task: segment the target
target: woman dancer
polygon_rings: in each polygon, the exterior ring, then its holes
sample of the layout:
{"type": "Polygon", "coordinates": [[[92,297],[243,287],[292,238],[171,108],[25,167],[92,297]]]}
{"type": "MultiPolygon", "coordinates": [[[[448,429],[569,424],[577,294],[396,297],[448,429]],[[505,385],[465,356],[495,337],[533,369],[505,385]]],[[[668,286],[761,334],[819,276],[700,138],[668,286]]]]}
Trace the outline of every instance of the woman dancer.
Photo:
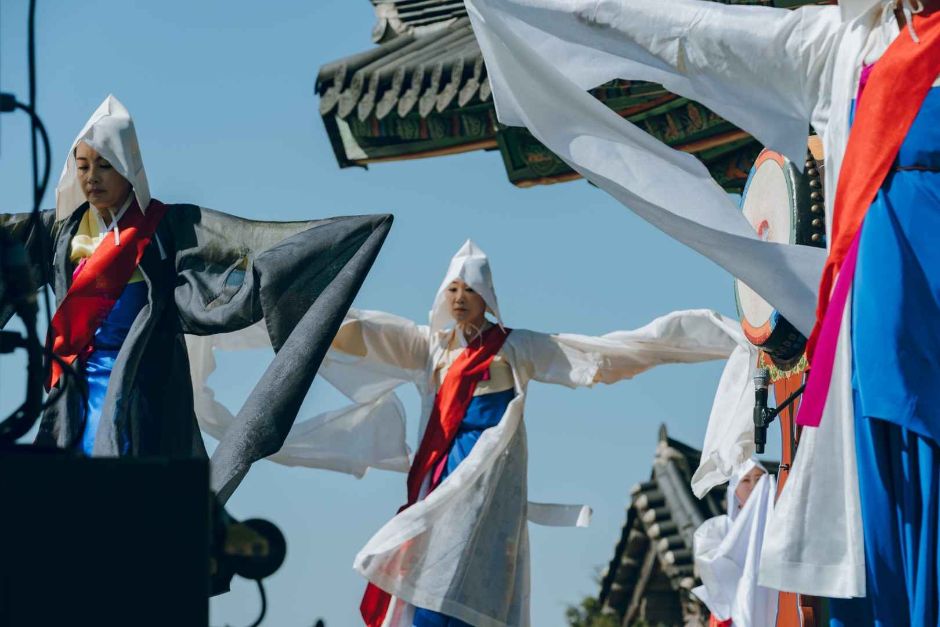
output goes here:
{"type": "Polygon", "coordinates": [[[762,544],[768,517],[772,511],[776,490],[775,478],[756,460],[749,460],[735,471],[727,489],[727,514],[708,519],[697,528],[694,535],[695,570],[704,584],[691,591],[708,607],[710,614],[709,627],[757,627],[776,624],[778,592],[760,587],[757,582],[762,544]]]}
{"type": "Polygon", "coordinates": [[[151,197],[132,118],[120,101],[109,95],[71,145],[56,192],[56,209],[43,212],[40,228],[34,229],[28,214],[0,216],[0,224],[27,245],[37,271],[45,264],[58,304],[50,326],[48,346],[56,356],[47,383],[53,402],[43,416],[36,443],[78,450],[87,456],[206,456],[194,415],[192,386],[183,334],[208,335],[235,331],[264,319],[273,345],[280,352],[213,456],[213,486],[225,500],[255,460],[276,452],[287,433],[333,335],[373,261],[391,224],[386,215],[284,223],[251,221],[192,205],[166,205],[151,197]]]}
{"type": "MultiPolygon", "coordinates": [[[[416,384],[422,399],[422,439],[407,476],[407,501],[398,514],[374,536],[356,558],[355,568],[371,582],[361,605],[363,618],[370,627],[529,625],[529,576],[527,520],[550,525],[586,525],[590,511],[579,507],[534,504],[527,501],[525,428],[522,419],[528,384],[531,380],[574,387],[622,381],[659,364],[726,358],[743,342],[737,323],[705,310],[672,313],[636,331],[613,333],[597,338],[574,335],[551,335],[503,326],[487,256],[469,240],[453,259],[433,304],[428,327],[384,313],[352,310],[332,346],[357,360],[345,365],[349,382],[366,372],[416,384]]],[[[342,378],[338,373],[326,373],[333,383],[342,378]]]]}
{"type": "MultiPolygon", "coordinates": [[[[811,373],[797,420],[805,428],[791,474],[774,511],[761,561],[761,583],[777,589],[838,598],[866,598],[854,608],[873,612],[873,617],[852,616],[851,604],[833,603],[833,614],[846,624],[937,625],[940,621],[940,409],[932,400],[938,375],[940,262],[935,241],[940,224],[940,6],[939,0],[839,0],[838,6],[805,6],[795,10],[692,0],[467,0],[504,124],[522,119],[540,140],[625,203],[642,208],[653,222],[710,256],[740,277],[761,267],[766,280],[747,282],[772,297],[807,291],[777,271],[786,266],[772,244],[747,247],[715,246],[714,229],[698,228],[692,238],[685,229],[695,221],[718,223],[719,202],[700,200],[719,190],[700,164],[659,144],[597,103],[581,90],[614,78],[655,81],[705,105],[796,162],[802,162],[806,129],[811,125],[823,139],[826,160],[824,201],[813,210],[827,210],[828,255],[819,285],[814,330],[810,339],[811,373]],[[670,220],[664,208],[689,202],[686,220],[670,220]]],[[[784,314],[794,322],[811,314],[809,302],[784,314]]],[[[807,335],[814,325],[799,324],[807,335]]]]}

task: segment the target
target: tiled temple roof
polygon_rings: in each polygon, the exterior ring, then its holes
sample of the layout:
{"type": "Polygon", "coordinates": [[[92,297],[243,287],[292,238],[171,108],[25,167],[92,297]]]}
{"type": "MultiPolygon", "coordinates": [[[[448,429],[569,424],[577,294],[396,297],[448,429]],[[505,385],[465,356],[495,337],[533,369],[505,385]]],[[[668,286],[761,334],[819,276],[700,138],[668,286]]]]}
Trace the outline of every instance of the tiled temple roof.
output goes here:
{"type": "MultiPolygon", "coordinates": [[[[724,490],[713,490],[700,501],[691,493],[690,482],[701,456],[701,451],[670,438],[664,425],[660,427],[659,440],[649,480],[635,485],[631,490],[631,501],[627,509],[627,518],[613,556],[602,577],[599,599],[606,613],[615,614],[624,625],[632,624],[640,618],[653,625],[659,621],[669,624],[695,624],[707,614],[703,607],[689,592],[700,583],[694,571],[692,548],[694,530],[707,519],[725,513],[724,490]]],[[[776,464],[763,462],[772,472],[776,472],[776,464]]]]}
{"type": "MultiPolygon", "coordinates": [[[[568,180],[579,177],[524,129],[505,127],[497,123],[488,76],[462,0],[372,0],[378,18],[372,36],[379,45],[371,49],[324,65],[319,72],[314,89],[319,98],[319,110],[341,167],[478,150],[500,149],[511,181],[522,186],[568,180]]],[[[592,94],[626,118],[673,147],[695,154],[708,166],[715,178],[729,190],[740,191],[760,147],[755,140],[706,108],[649,83],[617,80],[591,90],[592,94]]],[[[811,0],[776,0],[776,4],[803,5],[811,0]]],[[[772,4],[772,0],[743,0],[741,4],[772,4]]]]}

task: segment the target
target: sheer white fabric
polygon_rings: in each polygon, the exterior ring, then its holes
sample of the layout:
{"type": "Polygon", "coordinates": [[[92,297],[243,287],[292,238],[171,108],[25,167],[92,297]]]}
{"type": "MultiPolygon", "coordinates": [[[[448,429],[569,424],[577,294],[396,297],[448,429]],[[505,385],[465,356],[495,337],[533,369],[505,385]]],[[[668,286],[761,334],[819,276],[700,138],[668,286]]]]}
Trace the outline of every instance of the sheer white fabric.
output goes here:
{"type": "MultiPolygon", "coordinates": [[[[737,323],[708,310],[669,313],[640,329],[593,337],[567,334],[551,335],[519,329],[512,331],[501,351],[512,368],[518,391],[499,424],[485,431],[468,456],[438,488],[386,524],[361,550],[353,566],[369,580],[395,596],[395,603],[387,618],[386,625],[409,625],[409,604],[436,610],[478,626],[529,626],[529,563],[526,521],[554,525],[587,525],[589,514],[587,507],[527,503],[525,426],[522,420],[528,383],[532,380],[574,387],[590,386],[597,382],[614,383],[664,363],[688,363],[728,357],[744,342],[737,323]]],[[[360,324],[367,353],[360,362],[373,365],[379,354],[394,360],[385,366],[403,368],[407,366],[387,346],[418,346],[428,337],[426,375],[416,383],[422,394],[426,421],[433,399],[432,373],[436,355],[450,342],[450,331],[434,332],[386,314],[353,310],[346,324],[360,324]]],[[[408,364],[418,361],[406,352],[408,364]]]]}
{"type": "MultiPolygon", "coordinates": [[[[849,113],[862,60],[878,58],[877,43],[891,41],[899,32],[892,13],[881,10],[885,2],[851,2],[844,20],[839,7],[804,7],[795,11],[757,7],[730,6],[698,0],[467,0],[473,27],[484,54],[501,122],[526,126],[543,143],[583,175],[650,222],[711,259],[754,288],[805,334],[813,324],[819,271],[823,260],[822,251],[757,242],[734,206],[696,159],[670,149],[598,103],[583,90],[615,78],[658,81],[677,93],[703,103],[798,164],[803,161],[805,132],[810,123],[823,138],[826,161],[826,207],[832,206],[849,130],[849,113]]],[[[806,429],[794,469],[776,507],[767,547],[775,547],[762,561],[762,584],[790,591],[840,597],[865,595],[865,582],[855,460],[851,388],[841,384],[834,388],[819,430],[806,429]]],[[[849,382],[850,346],[840,347],[848,357],[838,362],[838,382],[849,382]]],[[[843,345],[848,338],[848,325],[843,326],[843,345]]],[[[719,468],[714,475],[731,474],[719,468]]]]}
{"type": "Polygon", "coordinates": [[[802,164],[809,121],[823,110],[806,97],[808,83],[818,79],[824,68],[814,61],[832,41],[825,36],[839,24],[838,13],[816,8],[808,15],[760,7],[736,7],[691,0],[663,3],[659,0],[602,1],[589,0],[469,0],[472,23],[485,58],[500,121],[510,125],[525,125],[535,136],[572,167],[650,223],[709,258],[751,286],[805,333],[812,327],[816,290],[825,253],[821,250],[763,242],[701,162],[688,154],[673,150],[625,120],[588,94],[585,89],[618,77],[662,82],[673,91],[696,98],[802,164]],[[729,30],[718,46],[713,42],[720,31],[729,30]],[[765,62],[769,51],[773,51],[772,67],[765,62]]]}
{"type": "Polygon", "coordinates": [[[729,514],[709,519],[698,528],[694,535],[695,566],[703,585],[691,591],[704,602],[711,613],[722,620],[731,619],[734,627],[773,627],[776,623],[778,592],[758,585],[758,572],[761,559],[761,550],[769,515],[773,511],[776,488],[774,477],[767,474],[761,477],[744,506],[739,512],[734,512],[736,503],[733,489],[729,489],[729,514]]]}
{"type": "MultiPolygon", "coordinates": [[[[621,331],[598,337],[568,334],[552,335],[517,329],[512,332],[502,350],[517,383],[517,394],[497,427],[486,430],[466,460],[427,498],[395,517],[374,536],[356,558],[355,569],[397,598],[387,620],[389,625],[409,625],[413,605],[436,609],[476,625],[529,625],[529,557],[526,521],[555,526],[587,526],[591,512],[586,506],[527,503],[525,428],[522,419],[528,381],[533,380],[576,388],[624,380],[664,363],[688,363],[725,358],[747,348],[737,322],[703,309],[668,314],[635,331],[621,331]]],[[[436,357],[450,340],[450,330],[431,333],[430,328],[383,312],[351,310],[344,325],[357,325],[367,354],[357,358],[331,351],[320,370],[321,375],[354,402],[352,406],[297,423],[282,450],[270,459],[285,464],[323,468],[360,475],[369,467],[407,471],[403,410],[393,391],[404,382],[415,384],[422,399],[422,432],[433,402],[432,375],[436,357]]],[[[204,430],[218,438],[235,418],[216,400],[206,380],[216,366],[213,351],[268,347],[267,335],[259,325],[233,334],[187,338],[193,373],[196,414],[204,430]]]]}
{"type": "MultiPolygon", "coordinates": [[[[409,465],[408,449],[405,443],[405,410],[393,390],[401,383],[386,372],[373,373],[359,368],[350,368],[341,355],[328,355],[321,367],[320,375],[325,376],[324,369],[330,363],[338,387],[353,403],[345,408],[323,413],[295,424],[281,449],[268,459],[286,465],[326,469],[362,477],[369,467],[407,473],[409,465]]],[[[215,351],[231,351],[251,349],[271,349],[270,340],[262,321],[243,330],[233,333],[208,336],[186,336],[193,386],[195,412],[202,430],[219,441],[236,417],[217,400],[208,379],[216,368],[215,351]]]]}
{"type": "MultiPolygon", "coordinates": [[[[731,402],[717,400],[712,414],[726,420],[725,411],[747,395],[730,384],[735,381],[747,384],[746,371],[751,352],[737,322],[707,310],[672,312],[637,330],[615,332],[599,337],[568,334],[552,335],[517,329],[510,334],[500,352],[511,369],[517,392],[498,425],[485,431],[468,456],[436,490],[388,522],[357,555],[354,568],[396,598],[385,624],[409,626],[414,606],[436,610],[478,626],[529,626],[529,563],[527,521],[556,526],[587,526],[591,512],[586,506],[527,503],[527,450],[523,414],[528,383],[532,380],[575,388],[626,380],[660,364],[690,363],[731,357],[723,377],[731,402]]],[[[354,406],[298,423],[288,438],[288,444],[272,460],[361,474],[368,467],[407,469],[402,407],[394,397],[394,388],[404,383],[414,383],[421,398],[420,440],[433,407],[435,369],[453,338],[454,329],[436,330],[387,313],[351,309],[333,345],[323,363],[318,373],[352,401],[354,406]]],[[[250,328],[235,334],[187,339],[192,362],[197,415],[206,432],[221,435],[234,418],[214,398],[206,380],[214,367],[213,348],[228,349],[263,347],[268,341],[262,328],[250,328]]],[[[454,278],[461,278],[483,296],[491,312],[498,314],[488,259],[472,242],[467,242],[455,257],[435,298],[430,320],[443,320],[444,292],[454,278]]],[[[746,453],[720,443],[706,455],[721,467],[732,467],[742,461],[723,457],[746,453]]]]}

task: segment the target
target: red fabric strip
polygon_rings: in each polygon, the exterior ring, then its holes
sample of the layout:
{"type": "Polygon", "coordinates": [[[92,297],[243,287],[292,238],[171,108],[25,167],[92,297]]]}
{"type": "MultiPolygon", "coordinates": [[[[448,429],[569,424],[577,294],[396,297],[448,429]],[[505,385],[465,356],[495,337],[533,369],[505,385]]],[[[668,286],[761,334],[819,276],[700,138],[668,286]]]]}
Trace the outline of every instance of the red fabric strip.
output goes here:
{"type": "MultiPolygon", "coordinates": [[[[96,331],[108,315],[129,281],[167,208],[164,204],[156,200],[151,201],[145,214],[140,211],[136,199],[122,217],[119,223],[121,245],[116,245],[112,237],[105,237],[74,278],[72,284],[52,318],[47,343],[53,352],[69,364],[73,363],[92,341],[96,331]]],[[[62,367],[54,360],[51,365],[47,389],[54,387],[63,373],[62,367]]],[[[89,206],[88,211],[96,210],[89,206]]]]}
{"type": "Polygon", "coordinates": [[[816,324],[808,344],[808,353],[813,356],[820,329],[826,313],[835,279],[868,209],[892,168],[901,146],[930,89],[940,73],[940,11],[933,7],[914,17],[913,24],[921,43],[914,42],[904,28],[877,62],[866,83],[864,97],[859,100],[838,181],[829,254],[823,271],[818,298],[816,324]]]}
{"type": "Polygon", "coordinates": [[[818,380],[808,388],[797,417],[797,424],[817,426],[821,419],[831,380],[837,342],[832,340],[833,333],[837,339],[852,277],[847,277],[840,298],[836,300],[833,288],[859,232],[866,213],[895,163],[899,150],[940,70],[940,11],[933,5],[912,19],[920,40],[917,44],[904,28],[872,69],[859,100],[838,181],[829,254],[821,277],[815,326],[806,348],[810,359],[810,381],[818,380]],[[829,342],[820,343],[823,328],[828,330],[829,342]]]}
{"type": "MultiPolygon", "coordinates": [[[[476,386],[488,372],[492,361],[503,345],[511,330],[495,326],[485,331],[479,341],[471,343],[457,358],[449,369],[436,395],[432,412],[421,443],[410,468],[407,483],[408,502],[399,509],[399,513],[417,502],[423,481],[446,456],[472,399],[476,386]]],[[[385,618],[392,596],[371,583],[367,587],[360,606],[360,612],[367,627],[380,627],[385,618]]]]}

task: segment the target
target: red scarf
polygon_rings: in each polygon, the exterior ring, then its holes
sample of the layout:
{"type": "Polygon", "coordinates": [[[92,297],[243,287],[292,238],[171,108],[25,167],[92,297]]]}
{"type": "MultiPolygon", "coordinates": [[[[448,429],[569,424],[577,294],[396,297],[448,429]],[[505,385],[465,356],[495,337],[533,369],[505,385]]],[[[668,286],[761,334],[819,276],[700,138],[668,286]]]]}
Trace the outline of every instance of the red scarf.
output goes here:
{"type": "MultiPolygon", "coordinates": [[[[119,224],[121,244],[117,246],[111,237],[105,237],[77,274],[51,321],[47,344],[55,354],[69,364],[73,363],[92,341],[97,330],[110,313],[141,260],[158,224],[166,212],[167,207],[157,200],[151,201],[145,214],[139,210],[136,200],[127,209],[119,224]]],[[[63,373],[62,366],[53,359],[47,389],[54,387],[63,373]]],[[[88,211],[95,210],[89,206],[88,211]]]]}
{"type": "Polygon", "coordinates": [[[904,28],[875,65],[859,99],[837,186],[829,254],[824,267],[819,290],[816,323],[807,346],[812,371],[798,418],[800,425],[818,426],[822,414],[834,365],[836,342],[854,270],[854,263],[843,265],[858,248],[853,246],[867,211],[894,165],[901,146],[929,91],[940,74],[940,11],[932,7],[913,17],[913,26],[921,41],[915,43],[904,28]]]}
{"type": "MultiPolygon", "coordinates": [[[[400,513],[418,501],[422,484],[431,472],[445,457],[457,433],[478,384],[488,372],[492,361],[503,345],[511,330],[495,326],[484,332],[480,340],[472,343],[461,353],[450,367],[435,398],[433,409],[420,446],[410,468],[407,481],[408,502],[399,509],[400,513]]],[[[392,596],[371,583],[367,587],[360,606],[361,614],[367,627],[380,627],[385,618],[392,596]]]]}

